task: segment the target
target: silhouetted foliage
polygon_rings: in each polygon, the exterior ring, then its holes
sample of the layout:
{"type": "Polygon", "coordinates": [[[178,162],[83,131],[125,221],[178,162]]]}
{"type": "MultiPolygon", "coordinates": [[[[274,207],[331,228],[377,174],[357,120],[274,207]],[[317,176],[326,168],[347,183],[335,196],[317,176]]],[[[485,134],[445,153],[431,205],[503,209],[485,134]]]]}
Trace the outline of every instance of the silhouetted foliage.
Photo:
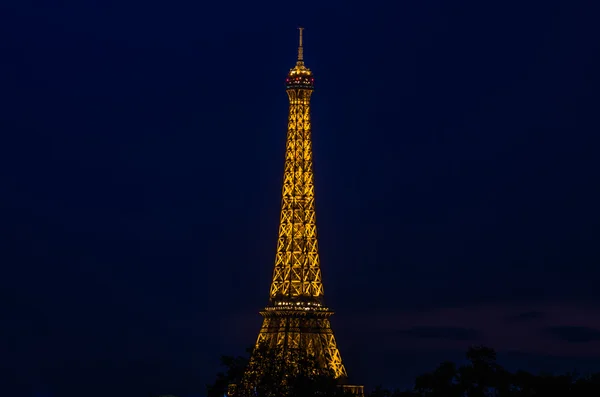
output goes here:
{"type": "Polygon", "coordinates": [[[555,375],[549,374],[543,374],[535,375],[522,370],[512,373],[505,369],[496,362],[496,354],[494,350],[486,347],[478,346],[469,349],[466,354],[469,363],[459,367],[450,362],[445,362],[439,365],[434,371],[416,377],[414,389],[403,392],[391,392],[381,389],[374,390],[368,397],[504,397],[583,397],[600,396],[600,374],[596,374],[586,377],[579,377],[574,374],[555,375]]]}
{"type": "MultiPolygon", "coordinates": [[[[511,373],[496,362],[496,353],[493,349],[481,346],[474,346],[466,352],[467,364],[459,366],[451,362],[443,362],[432,371],[418,376],[411,390],[389,390],[378,386],[366,397],[553,397],[600,397],[600,373],[585,376],[569,373],[560,375],[552,374],[534,374],[521,370],[511,373]]],[[[328,397],[342,397],[346,396],[331,372],[322,368],[315,358],[300,352],[285,352],[268,349],[259,349],[254,351],[253,360],[249,362],[244,358],[223,358],[222,363],[228,370],[218,375],[215,384],[208,387],[209,392],[208,397],[222,397],[229,383],[238,383],[237,396],[242,397],[307,397],[311,396],[328,397]]]]}
{"type": "Polygon", "coordinates": [[[260,346],[254,349],[249,349],[250,359],[226,357],[222,357],[222,365],[228,369],[225,373],[219,373],[214,384],[207,386],[208,397],[222,397],[230,384],[235,384],[235,397],[279,397],[283,396],[292,397],[318,396],[323,397],[343,397],[349,394],[339,388],[333,372],[319,363],[317,359],[301,350],[292,350],[274,349],[260,346]]]}
{"type": "MultiPolygon", "coordinates": [[[[211,385],[207,385],[207,397],[223,397],[227,390],[229,384],[238,384],[240,383],[248,365],[248,358],[241,356],[236,357],[228,356],[221,356],[221,366],[226,367],[226,372],[219,372],[214,383],[211,385]]],[[[251,353],[252,349],[247,349],[247,353],[251,353]]]]}

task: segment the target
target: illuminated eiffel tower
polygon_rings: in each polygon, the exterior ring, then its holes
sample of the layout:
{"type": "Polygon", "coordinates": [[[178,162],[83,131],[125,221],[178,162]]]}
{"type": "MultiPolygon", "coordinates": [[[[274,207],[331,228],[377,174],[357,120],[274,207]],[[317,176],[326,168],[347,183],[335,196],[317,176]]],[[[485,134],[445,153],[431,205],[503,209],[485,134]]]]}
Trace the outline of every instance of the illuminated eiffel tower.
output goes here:
{"type": "MultiPolygon", "coordinates": [[[[257,346],[263,346],[304,351],[315,357],[320,366],[331,369],[342,384],[347,376],[331,327],[329,317],[335,313],[325,306],[323,300],[324,292],[321,275],[317,239],[310,113],[310,99],[314,89],[314,78],[312,72],[304,65],[302,36],[303,28],[300,28],[297,64],[289,71],[286,81],[286,89],[289,100],[289,110],[280,221],[275,264],[268,306],[260,313],[264,318],[257,340],[257,346]]],[[[359,395],[363,394],[362,386],[343,386],[359,395]]]]}

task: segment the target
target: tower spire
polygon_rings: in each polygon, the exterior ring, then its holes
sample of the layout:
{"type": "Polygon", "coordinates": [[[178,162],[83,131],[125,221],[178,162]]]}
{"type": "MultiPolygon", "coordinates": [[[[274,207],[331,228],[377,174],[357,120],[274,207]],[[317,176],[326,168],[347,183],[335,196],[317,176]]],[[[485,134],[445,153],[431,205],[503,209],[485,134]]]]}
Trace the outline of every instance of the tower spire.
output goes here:
{"type": "Polygon", "coordinates": [[[300,27],[298,28],[299,32],[299,38],[298,57],[298,63],[303,63],[303,32],[304,28],[302,27],[300,27]]]}

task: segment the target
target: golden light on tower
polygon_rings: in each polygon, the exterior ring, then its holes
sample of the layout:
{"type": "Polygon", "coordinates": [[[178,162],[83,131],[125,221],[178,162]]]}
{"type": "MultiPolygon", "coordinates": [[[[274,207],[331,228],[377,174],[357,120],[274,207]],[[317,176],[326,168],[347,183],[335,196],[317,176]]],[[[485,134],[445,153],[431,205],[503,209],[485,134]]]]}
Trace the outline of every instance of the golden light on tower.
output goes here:
{"type": "Polygon", "coordinates": [[[286,300],[304,297],[319,298],[323,296],[317,241],[315,212],[310,110],[310,98],[314,88],[314,78],[311,71],[303,65],[302,27],[300,29],[300,43],[298,49],[298,59],[295,67],[290,70],[286,80],[286,89],[289,100],[288,130],[287,134],[283,184],[281,214],[274,273],[270,291],[271,302],[283,296],[286,300]]]}
{"type": "MultiPolygon", "coordinates": [[[[300,350],[315,356],[320,365],[333,371],[337,379],[344,380],[347,376],[329,320],[334,313],[325,306],[323,300],[324,292],[321,275],[317,238],[310,112],[310,99],[314,89],[314,75],[304,64],[303,41],[303,29],[300,28],[297,63],[289,72],[286,79],[286,90],[289,101],[289,110],[280,220],[275,263],[268,304],[261,314],[264,318],[257,340],[257,345],[287,350],[300,350]]],[[[358,394],[362,394],[362,386],[346,386],[358,394]]]]}

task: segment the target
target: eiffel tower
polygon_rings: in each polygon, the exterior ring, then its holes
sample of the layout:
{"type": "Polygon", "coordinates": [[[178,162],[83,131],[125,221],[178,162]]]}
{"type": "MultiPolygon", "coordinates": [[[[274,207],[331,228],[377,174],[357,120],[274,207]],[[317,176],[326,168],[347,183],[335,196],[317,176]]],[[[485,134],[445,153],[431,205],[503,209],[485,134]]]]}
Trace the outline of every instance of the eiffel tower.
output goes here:
{"type": "Polygon", "coordinates": [[[317,240],[310,113],[310,99],[314,89],[314,74],[304,65],[303,48],[303,28],[299,28],[299,45],[296,65],[289,71],[286,80],[286,90],[289,100],[289,107],[281,211],[275,264],[268,305],[260,314],[265,318],[258,335],[256,346],[304,351],[316,358],[319,365],[332,371],[345,389],[363,396],[363,387],[346,385],[347,373],[342,361],[329,320],[334,313],[323,304],[324,291],[321,274],[317,240]]]}

